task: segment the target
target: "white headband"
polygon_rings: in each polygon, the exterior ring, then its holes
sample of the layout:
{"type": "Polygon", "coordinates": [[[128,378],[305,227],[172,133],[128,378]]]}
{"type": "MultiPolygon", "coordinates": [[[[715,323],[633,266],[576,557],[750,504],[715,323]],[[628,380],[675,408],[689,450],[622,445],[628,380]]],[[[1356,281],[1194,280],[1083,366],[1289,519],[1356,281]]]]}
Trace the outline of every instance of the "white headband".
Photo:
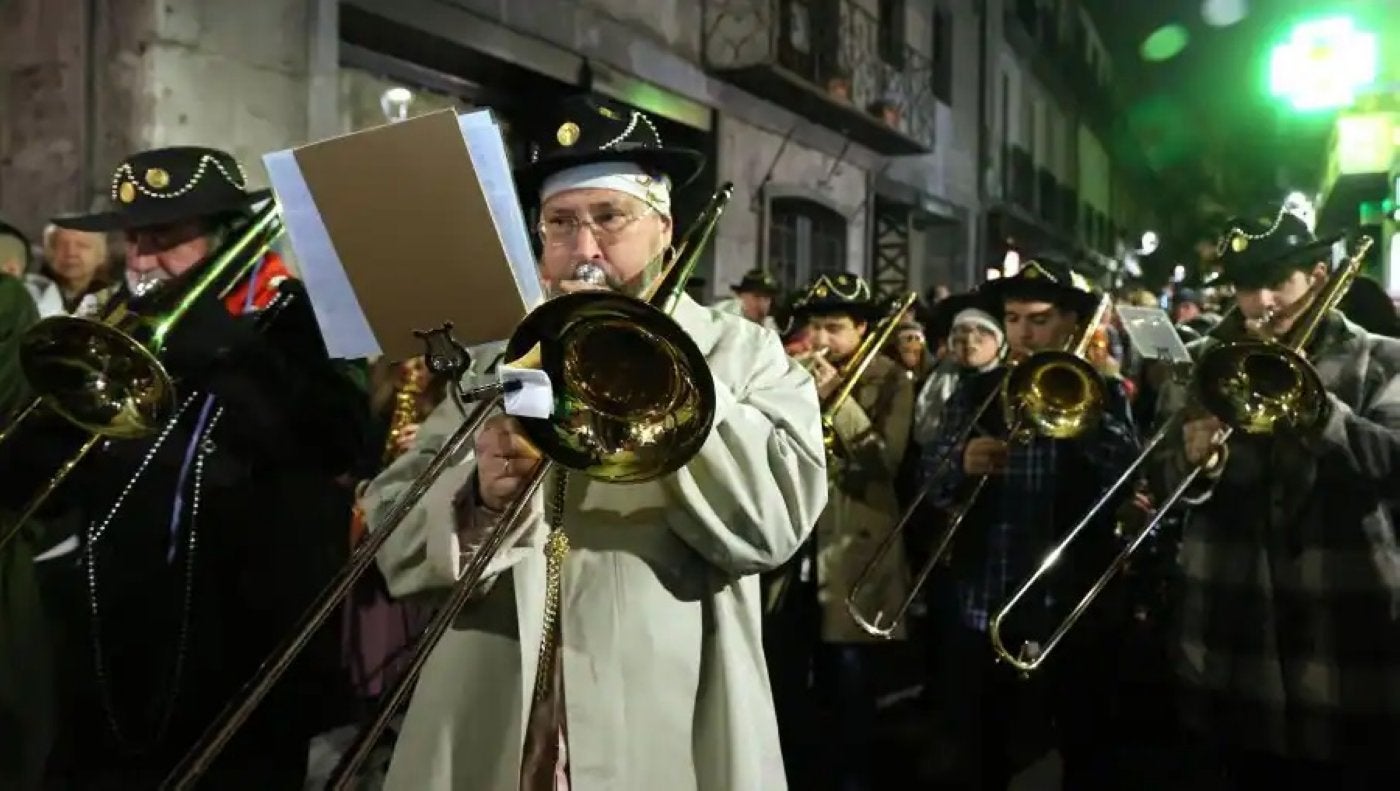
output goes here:
{"type": "Polygon", "coordinates": [[[999,323],[988,312],[974,308],[966,308],[955,315],[952,323],[953,327],[966,324],[982,327],[990,332],[1000,340],[1003,336],[1003,331],[999,323]]]}
{"type": "Polygon", "coordinates": [[[541,188],[541,203],[562,192],[580,189],[608,189],[633,196],[646,203],[663,216],[671,216],[671,206],[669,180],[664,177],[654,177],[633,162],[599,162],[569,168],[548,176],[541,188]]]}

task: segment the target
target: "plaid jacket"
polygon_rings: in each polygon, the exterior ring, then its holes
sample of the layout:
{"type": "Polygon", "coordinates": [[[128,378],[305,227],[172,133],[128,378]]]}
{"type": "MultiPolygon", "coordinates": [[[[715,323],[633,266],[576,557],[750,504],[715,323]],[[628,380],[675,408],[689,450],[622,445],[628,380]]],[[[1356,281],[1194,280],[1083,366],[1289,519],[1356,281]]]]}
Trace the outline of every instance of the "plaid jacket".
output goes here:
{"type": "MultiPolygon", "coordinates": [[[[1331,411],[1323,426],[1306,436],[1233,437],[1221,476],[1193,495],[1202,498],[1185,523],[1180,554],[1182,575],[1174,663],[1184,689],[1180,698],[1186,725],[1230,747],[1264,750],[1290,757],[1317,760],[1395,761],[1400,747],[1400,550],[1396,541],[1396,517],[1400,507],[1400,340],[1370,335],[1336,313],[1325,322],[1311,357],[1330,395],[1331,411]]],[[[1180,431],[1166,441],[1155,463],[1155,487],[1165,493],[1186,470],[1180,431]]],[[[1164,391],[1159,414],[1169,416],[1186,402],[1183,389],[1175,383],[1164,391]]],[[[1217,340],[1208,337],[1192,347],[1194,354],[1217,340]]]]}
{"type": "MultiPolygon", "coordinates": [[[[1056,440],[1036,436],[1026,443],[1012,443],[1004,473],[991,477],[965,519],[952,548],[953,572],[961,621],[968,628],[986,632],[991,615],[1038,566],[1044,553],[1073,525],[1140,451],[1121,380],[1108,378],[1109,397],[1100,427],[1079,440],[1056,440]]],[[[936,438],[923,449],[922,472],[925,480],[936,474],[939,482],[930,493],[934,506],[946,509],[963,507],[974,481],[961,467],[964,445],[952,445],[992,389],[1000,385],[1005,369],[968,376],[946,403],[936,438]]],[[[1075,600],[1084,592],[1083,575],[1069,569],[1049,577],[1033,607],[1023,608],[1024,617],[1007,624],[1016,636],[1042,640],[1064,612],[1054,599],[1061,588],[1072,593],[1057,596],[1064,601],[1075,600]]],[[[1113,544],[1114,511],[1108,508],[1077,549],[1079,557],[1066,557],[1063,566],[1073,567],[1078,559],[1096,574],[1107,564],[1106,550],[1113,544]]],[[[998,414],[983,419],[972,436],[1006,436],[999,403],[991,408],[998,414]]]]}

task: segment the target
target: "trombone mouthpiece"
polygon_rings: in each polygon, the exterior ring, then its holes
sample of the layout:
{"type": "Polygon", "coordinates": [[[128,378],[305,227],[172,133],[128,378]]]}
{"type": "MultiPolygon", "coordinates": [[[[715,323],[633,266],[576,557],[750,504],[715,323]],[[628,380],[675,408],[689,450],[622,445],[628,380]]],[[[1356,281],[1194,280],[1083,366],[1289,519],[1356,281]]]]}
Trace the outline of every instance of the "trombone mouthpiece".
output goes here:
{"type": "Polygon", "coordinates": [[[591,285],[605,287],[609,286],[607,275],[604,269],[600,266],[591,262],[582,262],[576,268],[574,272],[574,279],[585,282],[591,285]]]}

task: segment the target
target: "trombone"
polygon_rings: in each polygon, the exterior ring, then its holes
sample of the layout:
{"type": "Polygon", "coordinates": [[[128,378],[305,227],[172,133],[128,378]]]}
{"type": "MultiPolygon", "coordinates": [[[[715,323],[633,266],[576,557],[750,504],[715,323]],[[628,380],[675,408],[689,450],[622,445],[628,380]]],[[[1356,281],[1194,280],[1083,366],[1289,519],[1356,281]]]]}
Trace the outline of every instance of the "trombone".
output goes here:
{"type": "MultiPolygon", "coordinates": [[[[1362,236],[1353,255],[1333,275],[1314,289],[1315,293],[1286,341],[1263,336],[1222,342],[1203,351],[1195,364],[1189,390],[1195,403],[1225,424],[1214,440],[1215,451],[1189,471],[1157,509],[1151,520],[1126,544],[1040,647],[1025,643],[1014,654],[1007,646],[1001,631],[1006,618],[1042,577],[1049,573],[1085,528],[1134,481],[1137,471],[1172,432],[1179,431],[1193,408],[1183,408],[1166,420],[1137,457],[1073,528],[1044,555],[1036,571],[1024,581],[992,618],[988,632],[997,655],[1025,674],[1037,669],[1108,584],[1126,566],[1131,558],[1202,474],[1216,474],[1228,462],[1228,440],[1236,430],[1249,435],[1265,435],[1314,423],[1322,416],[1328,394],[1315,368],[1303,352],[1330,312],[1339,304],[1359,273],[1373,240],[1362,236]]],[[[1261,321],[1266,325],[1274,319],[1267,316],[1261,321]]]]}
{"type": "Polygon", "coordinates": [[[0,549],[10,541],[102,439],[136,439],[156,431],[175,411],[174,381],[160,359],[169,335],[197,301],[217,286],[222,296],[248,274],[284,229],[277,202],[269,201],[199,269],[189,286],[169,297],[162,286],[108,302],[95,318],[62,315],[44,318],[26,331],[19,343],[20,364],[27,383],[38,394],[0,434],[1,444],[43,406],[91,436],[57,470],[0,537],[0,549]]]}
{"type": "Polygon", "coordinates": [[[1049,350],[1033,354],[1021,362],[1011,361],[1001,383],[988,394],[935,463],[934,470],[905,509],[893,530],[888,534],[857,577],[845,601],[848,612],[860,628],[873,637],[891,638],[937,565],[947,556],[955,537],[990,478],[990,474],[980,476],[919,571],[903,600],[891,614],[880,610],[868,618],[857,603],[876,568],[886,560],[923,501],[947,472],[962,461],[953,452],[968,441],[990,409],[1000,405],[1010,442],[1023,444],[1036,435],[1062,439],[1077,437],[1097,424],[1107,401],[1107,389],[1100,374],[1086,358],[1090,342],[1112,304],[1112,296],[1103,295],[1093,315],[1067,350],[1049,350]]]}
{"type": "MultiPolygon", "coordinates": [[[[733,183],[725,183],[713,196],[685,238],[668,254],[669,264],[642,299],[606,291],[581,291],[550,299],[526,316],[507,343],[505,359],[514,367],[544,369],[554,391],[555,412],[547,419],[520,418],[522,430],[544,458],[473,556],[415,646],[396,685],[384,697],[373,721],[358,735],[328,787],[344,790],[413,686],[430,653],[477,588],[489,564],[525,515],[530,501],[554,464],[611,483],[641,483],[668,475],[688,463],[709,436],[715,413],[714,383],[706,359],[689,336],[671,317],[733,191],[733,183]]],[[[471,412],[352,553],[347,562],[303,614],[296,628],[269,656],[162,783],[163,789],[189,789],[193,787],[366,571],[383,545],[445,470],[451,467],[511,386],[503,382],[456,394],[462,403],[476,402],[471,412]]]]}

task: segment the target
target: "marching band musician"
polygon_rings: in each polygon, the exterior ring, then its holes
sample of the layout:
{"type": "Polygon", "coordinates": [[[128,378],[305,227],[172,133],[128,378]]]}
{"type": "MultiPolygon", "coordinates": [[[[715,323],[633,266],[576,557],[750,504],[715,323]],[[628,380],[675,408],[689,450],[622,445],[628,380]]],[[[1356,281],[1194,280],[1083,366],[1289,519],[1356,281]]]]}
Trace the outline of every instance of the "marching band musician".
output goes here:
{"type": "MultiPolygon", "coordinates": [[[[835,431],[829,499],[815,530],[815,585],[819,619],[818,643],[813,663],[813,689],[831,714],[822,725],[823,742],[814,746],[826,765],[819,774],[843,789],[869,788],[873,782],[872,739],[875,727],[877,691],[871,673],[872,650],[881,639],[867,634],[854,621],[845,604],[856,578],[897,521],[900,511],[893,484],[909,438],[914,398],[912,382],[897,362],[871,348],[873,359],[831,420],[835,431]]],[[[883,314],[864,278],[851,274],[821,275],[794,306],[799,320],[805,321],[812,352],[798,358],[809,365],[821,401],[826,404],[843,385],[839,370],[850,362],[883,314]]],[[[906,594],[910,576],[904,554],[898,546],[870,578],[871,600],[862,603],[872,607],[896,605],[906,594]]],[[[894,638],[905,639],[902,630],[894,638]]]]}
{"type": "MultiPolygon", "coordinates": [[[[68,659],[91,664],[59,684],[75,688],[76,702],[62,720],[71,728],[69,751],[53,762],[64,788],[153,788],[253,670],[344,555],[344,529],[350,494],[334,478],[350,469],[360,451],[367,419],[364,392],[328,360],[307,300],[276,254],[268,253],[224,299],[209,288],[170,333],[161,360],[176,382],[177,414],[147,439],[103,441],[47,502],[46,513],[71,515],[81,528],[84,591],[52,591],[60,601],[80,601],[78,640],[64,647],[68,659]],[[253,324],[280,291],[292,294],[292,302],[260,330],[253,324]]],[[[201,275],[204,263],[268,192],[246,190],[246,175],[232,155],[212,148],[179,147],[140,152],[123,161],[112,178],[111,211],[61,219],[64,228],[125,234],[125,278],[101,298],[121,299],[147,284],[176,291],[201,275]]],[[[305,774],[309,736],[325,724],[313,719],[324,690],[311,674],[282,686],[207,777],[209,788],[296,788],[305,774]]],[[[34,425],[3,446],[6,506],[21,507],[87,436],[55,418],[34,425]]],[[[334,667],[335,646],[327,639],[321,670],[334,667]]]]}
{"type": "MultiPolygon", "coordinates": [[[[547,477],[519,531],[489,569],[488,584],[431,653],[416,689],[389,769],[388,789],[619,789],[781,789],[785,782],[760,635],[759,572],[782,565],[805,539],[826,500],[826,475],[817,402],[810,377],[785,356],[776,336],[744,318],[708,309],[683,296],[673,316],[701,348],[714,375],[718,404],[714,426],[701,451],[682,470],[653,482],[617,486],[566,473],[547,477]],[[546,620],[547,580],[557,581],[560,612],[546,620]]],[[[660,275],[659,255],[672,241],[671,190],[699,173],[700,154],[664,146],[649,118],[619,104],[578,96],[550,109],[531,160],[516,176],[526,202],[540,201],[541,277],[556,296],[593,287],[575,277],[581,262],[603,268],[613,289],[637,296],[660,275]]],[[[475,453],[445,473],[390,539],[378,559],[394,594],[443,594],[541,459],[512,417],[493,417],[476,439],[475,453]]],[[[422,423],[415,446],[369,486],[364,503],[371,517],[394,500],[464,418],[462,411],[449,399],[422,423]]]]}
{"type": "MultiPolygon", "coordinates": [[[[996,660],[988,639],[989,620],[1021,582],[1036,568],[1045,550],[1084,513],[1136,455],[1138,443],[1120,382],[1108,378],[1108,400],[1100,424],[1076,439],[1031,438],[1028,442],[1008,442],[1005,421],[996,405],[962,447],[952,445],[990,393],[1001,384],[1006,368],[974,375],[947,400],[935,439],[924,449],[925,473],[941,476],[931,493],[936,505],[945,509],[971,507],[951,549],[950,586],[943,592],[954,600],[930,602],[930,608],[943,623],[933,649],[941,659],[938,694],[953,749],[952,788],[1004,789],[1019,770],[1020,739],[1039,737],[1022,727],[1037,716],[1054,720],[1066,788],[1113,788],[1096,759],[1108,752],[1111,696],[1101,682],[1111,675],[1112,629],[1087,623],[1107,610],[1102,605],[1067,638],[1066,646],[1041,675],[1026,679],[996,660]],[[969,504],[962,503],[977,478],[991,476],[979,497],[969,504]]],[[[1036,352],[1067,349],[1094,313],[1098,298],[1065,262],[1045,257],[1026,262],[1016,276],[990,281],[980,289],[988,302],[1000,308],[1010,361],[1024,360],[1036,352]]],[[[1028,604],[1033,616],[1008,625],[1008,646],[1049,635],[1051,601],[1028,604]]],[[[1112,540],[1112,518],[1098,528],[1102,544],[1112,540]]],[[[1075,584],[1062,570],[1056,583],[1075,584]]]]}
{"type": "MultiPolygon", "coordinates": [[[[1233,788],[1298,786],[1349,789],[1400,787],[1400,575],[1396,494],[1400,474],[1400,340],[1368,333],[1336,311],[1327,316],[1305,353],[1327,391],[1328,406],[1319,424],[1296,432],[1251,437],[1235,431],[1222,459],[1187,496],[1192,507],[1181,540],[1182,590],[1174,649],[1184,726],[1219,756],[1233,788]]],[[[1247,326],[1281,340],[1310,308],[1313,284],[1328,276],[1329,247],[1338,237],[1318,240],[1299,217],[1283,211],[1262,221],[1234,220],[1219,244],[1224,281],[1234,282],[1238,312],[1224,319],[1216,334],[1191,345],[1194,354],[1218,342],[1243,337],[1247,326]]],[[[1212,452],[1219,420],[1192,417],[1159,457],[1157,489],[1165,492],[1212,452]]],[[[1158,411],[1165,419],[1188,403],[1184,387],[1172,382],[1163,390],[1158,411]]]]}

